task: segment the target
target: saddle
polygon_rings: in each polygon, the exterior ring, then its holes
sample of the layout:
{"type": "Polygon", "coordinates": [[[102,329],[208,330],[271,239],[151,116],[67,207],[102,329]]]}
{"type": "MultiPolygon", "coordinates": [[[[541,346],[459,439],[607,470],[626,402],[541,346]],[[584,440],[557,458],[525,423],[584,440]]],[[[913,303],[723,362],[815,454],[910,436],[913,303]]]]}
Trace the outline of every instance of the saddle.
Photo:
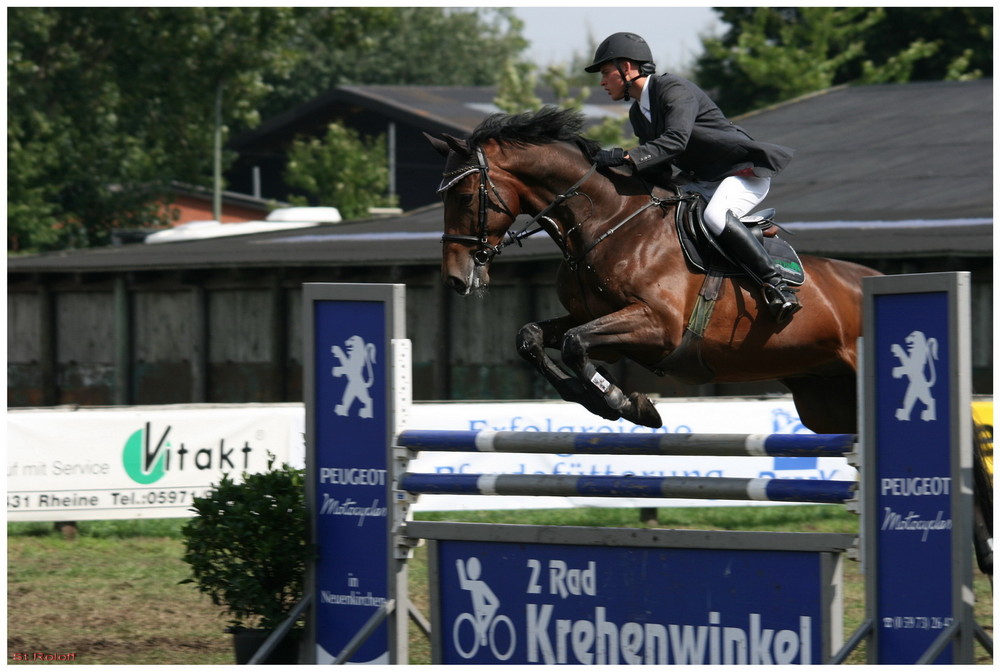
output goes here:
{"type": "MultiPolygon", "coordinates": [[[[682,250],[688,262],[702,273],[724,277],[746,275],[745,271],[725,255],[705,227],[703,215],[706,202],[700,194],[694,193],[694,198],[684,199],[677,204],[676,227],[682,250]]],[[[778,235],[779,228],[772,219],[775,213],[774,208],[767,208],[740,219],[762,243],[765,249],[777,265],[782,276],[789,285],[798,286],[803,284],[805,277],[800,259],[790,244],[778,235]]]]}
{"type": "MultiPolygon", "coordinates": [[[[684,255],[689,264],[706,275],[679,346],[663,360],[651,368],[659,374],[669,368],[674,377],[692,384],[703,384],[713,379],[714,373],[703,359],[700,344],[709,323],[725,277],[746,275],[745,271],[723,253],[704,225],[703,215],[706,202],[700,194],[692,193],[690,198],[679,199],[676,214],[676,229],[684,255]]],[[[768,208],[740,219],[761,242],[788,283],[797,286],[802,285],[805,279],[801,261],[791,245],[777,235],[779,227],[773,221],[775,209],[768,208]]]]}

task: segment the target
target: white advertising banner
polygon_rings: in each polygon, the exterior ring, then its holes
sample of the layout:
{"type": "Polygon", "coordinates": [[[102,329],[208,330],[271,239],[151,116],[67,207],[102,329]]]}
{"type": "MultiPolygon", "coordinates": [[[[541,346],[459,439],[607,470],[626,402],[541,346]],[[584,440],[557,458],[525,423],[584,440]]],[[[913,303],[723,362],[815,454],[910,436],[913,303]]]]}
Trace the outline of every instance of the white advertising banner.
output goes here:
{"type": "MultiPolygon", "coordinates": [[[[226,472],[237,478],[245,471],[252,473],[266,469],[269,452],[281,463],[304,467],[304,409],[302,404],[185,405],[64,410],[60,409],[9,410],[7,414],[7,513],[10,521],[69,521],[124,518],[190,517],[192,498],[203,493],[226,472]]],[[[857,473],[843,458],[693,457],[598,455],[439,453],[424,452],[409,464],[409,471],[427,473],[499,473],[682,476],[853,480],[857,473]]],[[[577,405],[558,401],[529,402],[450,402],[413,404],[407,426],[418,429],[552,431],[626,433],[655,431],[623,421],[606,422],[577,405]]],[[[665,423],[657,432],[688,433],[811,433],[802,426],[789,397],[757,399],[659,400],[656,405],[665,423]]],[[[416,511],[537,508],[558,508],[578,506],[641,507],[748,505],[748,501],[704,500],[423,495],[412,509],[416,511]]]]}
{"type": "MultiPolygon", "coordinates": [[[[415,404],[407,427],[418,429],[544,431],[623,433],[651,433],[812,434],[801,423],[790,396],[758,399],[730,398],[656,400],[656,405],[665,425],[656,431],[624,421],[605,421],[576,404],[554,401],[508,403],[500,402],[433,403],[415,404]]],[[[854,480],[858,472],[843,458],[806,458],[601,455],[521,454],[422,452],[408,467],[412,473],[471,473],[674,476],[832,480],[854,480]]],[[[729,500],[532,497],[498,496],[422,495],[412,509],[418,511],[473,510],[520,508],[557,508],[581,506],[634,507],[777,505],[771,502],[750,502],[729,500]]]]}
{"type": "Polygon", "coordinates": [[[304,464],[302,442],[304,415],[301,404],[276,405],[200,406],[158,406],[68,410],[58,409],[9,410],[7,414],[7,516],[9,521],[68,521],[112,519],[190,517],[193,497],[202,495],[227,472],[237,479],[244,472],[266,471],[270,452],[279,464],[286,462],[304,464]]]}

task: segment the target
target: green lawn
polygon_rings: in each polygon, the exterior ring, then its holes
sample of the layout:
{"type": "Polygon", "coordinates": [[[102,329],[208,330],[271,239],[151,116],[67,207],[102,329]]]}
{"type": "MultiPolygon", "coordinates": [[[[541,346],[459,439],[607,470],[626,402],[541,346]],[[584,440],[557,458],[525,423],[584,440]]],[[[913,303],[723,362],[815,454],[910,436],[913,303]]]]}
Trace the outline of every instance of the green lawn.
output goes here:
{"type": "MultiPolygon", "coordinates": [[[[233,664],[231,636],[224,632],[228,619],[191,585],[178,585],[187,575],[187,566],[180,560],[183,548],[179,530],[184,520],[80,522],[78,538],[70,542],[46,523],[8,523],[8,662],[79,664],[233,664]]],[[[855,533],[858,519],[837,506],[789,506],[785,507],[754,507],[658,508],[658,527],[678,529],[719,529],[855,533]]],[[[529,511],[439,513],[416,516],[422,520],[627,527],[642,527],[637,509],[589,508],[529,511]]],[[[851,633],[863,617],[863,585],[857,562],[845,562],[845,633],[851,633]]],[[[411,598],[427,614],[426,548],[418,548],[410,570],[411,598]]],[[[976,617],[992,637],[992,591],[988,580],[976,573],[976,617]]],[[[411,628],[411,664],[430,663],[427,640],[415,627],[411,628]]],[[[992,663],[977,644],[977,663],[992,663]]],[[[863,664],[863,646],[848,662],[863,664]]]]}

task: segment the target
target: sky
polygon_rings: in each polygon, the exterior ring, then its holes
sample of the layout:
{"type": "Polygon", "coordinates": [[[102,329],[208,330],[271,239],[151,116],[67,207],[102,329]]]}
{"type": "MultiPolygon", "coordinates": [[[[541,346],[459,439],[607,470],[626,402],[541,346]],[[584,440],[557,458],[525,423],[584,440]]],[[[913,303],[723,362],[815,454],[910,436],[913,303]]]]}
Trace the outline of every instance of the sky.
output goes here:
{"type": "Polygon", "coordinates": [[[659,73],[669,70],[679,72],[691,66],[701,50],[701,35],[721,36],[725,27],[710,6],[650,6],[617,6],[607,3],[601,6],[514,6],[515,13],[525,23],[522,34],[531,44],[525,55],[532,59],[541,68],[551,65],[568,65],[574,53],[585,53],[592,58],[589,45],[591,36],[597,44],[610,34],[617,32],[634,32],[642,36],[649,44],[659,73]]]}

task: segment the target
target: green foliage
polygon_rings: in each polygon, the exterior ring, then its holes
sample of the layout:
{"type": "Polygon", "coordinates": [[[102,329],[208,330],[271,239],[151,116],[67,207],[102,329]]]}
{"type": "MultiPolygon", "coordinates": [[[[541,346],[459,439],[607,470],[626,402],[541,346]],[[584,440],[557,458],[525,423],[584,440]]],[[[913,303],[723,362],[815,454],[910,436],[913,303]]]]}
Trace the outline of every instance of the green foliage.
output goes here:
{"type": "MultiPolygon", "coordinates": [[[[290,148],[285,180],[289,185],[301,189],[315,198],[315,205],[336,206],[346,220],[367,216],[369,207],[394,205],[386,194],[389,177],[385,136],[366,140],[357,132],[338,123],[329,126],[324,138],[298,138],[290,148]]],[[[292,196],[292,201],[302,205],[307,203],[292,196]]]]}
{"type": "Polygon", "coordinates": [[[638,139],[624,131],[625,126],[622,118],[614,117],[605,117],[598,123],[586,129],[584,135],[593,139],[600,143],[602,147],[625,147],[634,146],[638,139]]]}
{"type": "Polygon", "coordinates": [[[731,27],[723,37],[704,40],[705,53],[700,58],[693,78],[708,91],[727,114],[735,115],[839,84],[897,82],[920,80],[966,79],[992,75],[992,8],[814,7],[729,7],[716,10],[731,27]]]}
{"type": "Polygon", "coordinates": [[[266,103],[265,116],[279,113],[341,85],[489,86],[497,84],[505,63],[516,57],[528,46],[521,35],[522,23],[508,8],[374,7],[328,7],[296,10],[299,28],[290,49],[301,56],[290,76],[269,80],[275,90],[266,103]]]}
{"type": "Polygon", "coordinates": [[[305,571],[312,552],[309,542],[308,519],[305,502],[303,470],[293,468],[286,464],[274,470],[272,457],[266,472],[243,475],[243,483],[237,483],[228,475],[224,476],[207,497],[194,499],[194,508],[198,515],[182,527],[185,549],[183,559],[190,567],[192,576],[180,583],[194,583],[200,592],[207,594],[215,605],[224,607],[231,618],[232,627],[258,627],[269,629],[276,627],[303,596],[305,571]]]}
{"type": "MultiPolygon", "coordinates": [[[[572,72],[561,66],[550,66],[539,78],[535,73],[535,66],[529,63],[509,61],[505,66],[502,73],[497,95],[493,102],[501,111],[511,114],[540,109],[544,102],[534,94],[541,78],[542,84],[552,89],[557,105],[564,108],[581,109],[590,94],[590,90],[586,83],[588,79],[572,72]],[[574,87],[579,87],[577,96],[573,96],[570,90],[574,87]]],[[[624,121],[622,117],[606,117],[602,121],[587,128],[583,134],[598,141],[604,146],[625,146],[631,144],[633,139],[624,134],[624,121]]]]}
{"type": "Polygon", "coordinates": [[[166,223],[154,200],[165,197],[172,180],[204,184],[211,173],[214,95],[218,86],[225,86],[224,124],[244,128],[258,122],[257,104],[267,92],[261,73],[286,72],[290,62],[278,46],[285,42],[291,16],[290,10],[241,8],[61,8],[31,7],[8,9],[8,250],[91,246],[108,243],[112,228],[166,223]]]}
{"type": "Polygon", "coordinates": [[[17,7],[8,9],[8,251],[36,251],[107,244],[114,228],[142,228],[168,224],[169,214],[158,202],[168,202],[173,181],[209,187],[212,173],[215,96],[221,87],[224,138],[253,127],[264,118],[286,111],[341,84],[495,85],[502,64],[524,49],[521,25],[509,9],[475,9],[375,7],[17,7]]]}
{"type": "Polygon", "coordinates": [[[579,79],[569,72],[562,66],[549,66],[541,76],[542,83],[551,88],[560,106],[568,108],[581,109],[590,94],[590,87],[580,84],[579,79]],[[579,92],[575,97],[571,93],[572,86],[579,86],[579,92]]]}
{"type": "Polygon", "coordinates": [[[537,77],[534,72],[534,66],[509,60],[504,65],[500,78],[497,94],[492,102],[502,111],[509,114],[515,114],[527,111],[540,109],[543,101],[534,94],[537,83],[537,77]]]}

